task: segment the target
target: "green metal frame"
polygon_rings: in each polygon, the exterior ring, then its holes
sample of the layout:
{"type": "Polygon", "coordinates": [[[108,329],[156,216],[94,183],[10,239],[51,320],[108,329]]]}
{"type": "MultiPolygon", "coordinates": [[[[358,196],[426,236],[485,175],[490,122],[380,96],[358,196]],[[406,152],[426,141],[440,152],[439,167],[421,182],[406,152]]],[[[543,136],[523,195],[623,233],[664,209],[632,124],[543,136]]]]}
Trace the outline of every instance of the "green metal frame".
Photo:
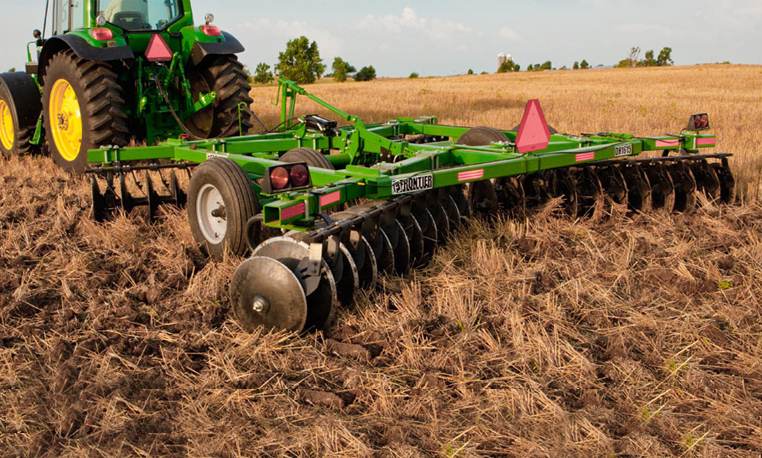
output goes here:
{"type": "Polygon", "coordinates": [[[199,163],[213,157],[225,157],[239,164],[249,175],[263,209],[263,221],[267,226],[304,231],[314,228],[321,212],[359,198],[382,200],[392,198],[392,180],[431,175],[434,189],[483,180],[519,175],[639,155],[648,151],[678,151],[694,154],[700,149],[715,147],[716,136],[690,132],[660,137],[639,137],[622,133],[601,133],[593,135],[552,135],[546,149],[520,155],[515,146],[517,131],[503,131],[509,142],[480,147],[457,146],[457,140],[470,129],[466,127],[439,125],[436,117],[427,117],[418,119],[400,118],[381,124],[364,124],[360,118],[346,113],[309,93],[292,81],[281,79],[279,88],[283,131],[270,134],[204,141],[170,140],[154,147],[130,148],[106,148],[88,152],[89,162],[102,168],[133,161],[160,160],[199,163]],[[314,189],[271,195],[263,195],[257,181],[263,178],[269,166],[284,165],[277,160],[281,154],[300,146],[322,151],[337,170],[310,169],[314,189]],[[296,97],[302,95],[331,111],[348,124],[329,135],[308,130],[305,121],[293,122],[296,97]],[[451,138],[451,140],[420,144],[404,141],[409,134],[451,138]]]}

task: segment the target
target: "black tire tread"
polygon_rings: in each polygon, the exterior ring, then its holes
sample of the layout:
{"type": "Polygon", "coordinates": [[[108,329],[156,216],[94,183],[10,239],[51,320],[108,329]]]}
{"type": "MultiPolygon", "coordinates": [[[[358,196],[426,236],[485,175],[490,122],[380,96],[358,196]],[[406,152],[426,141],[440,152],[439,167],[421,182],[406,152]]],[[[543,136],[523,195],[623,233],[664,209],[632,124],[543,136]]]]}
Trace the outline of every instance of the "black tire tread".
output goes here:
{"type": "Polygon", "coordinates": [[[241,102],[245,102],[248,106],[243,110],[242,123],[243,135],[247,134],[253,127],[253,112],[249,106],[254,102],[250,95],[251,87],[248,82],[242,65],[235,56],[227,55],[225,56],[214,56],[205,61],[208,66],[208,71],[214,80],[213,89],[218,95],[213,105],[214,113],[214,121],[211,136],[216,137],[233,137],[239,135],[239,124],[238,107],[241,102]]]}
{"type": "Polygon", "coordinates": [[[215,260],[222,260],[227,252],[236,256],[245,256],[248,251],[246,228],[246,223],[259,211],[257,198],[248,175],[237,163],[225,158],[213,158],[201,164],[194,173],[189,191],[188,211],[190,224],[194,237],[204,251],[215,260]],[[215,185],[226,200],[226,210],[228,217],[228,232],[221,246],[211,246],[204,240],[195,216],[197,191],[209,181],[200,182],[198,177],[209,174],[216,180],[215,185]],[[233,215],[235,223],[231,224],[231,217],[233,215]]]}
{"type": "MultiPolygon", "coordinates": [[[[91,61],[80,58],[71,50],[65,50],[53,56],[50,60],[45,74],[49,76],[52,68],[60,67],[71,86],[81,86],[84,94],[78,94],[83,124],[83,148],[74,162],[65,161],[57,151],[51,135],[47,140],[55,162],[65,169],[81,173],[87,165],[86,157],[81,157],[89,149],[94,149],[104,146],[126,146],[131,136],[127,125],[126,104],[123,94],[123,89],[117,81],[117,74],[108,63],[91,61]]],[[[44,81],[43,109],[46,132],[50,133],[52,120],[48,119],[49,107],[49,95],[53,82],[44,81]]]]}
{"type": "Polygon", "coordinates": [[[483,126],[474,127],[465,132],[458,140],[455,144],[466,146],[484,146],[494,142],[506,142],[509,140],[503,132],[495,128],[483,126]]]}

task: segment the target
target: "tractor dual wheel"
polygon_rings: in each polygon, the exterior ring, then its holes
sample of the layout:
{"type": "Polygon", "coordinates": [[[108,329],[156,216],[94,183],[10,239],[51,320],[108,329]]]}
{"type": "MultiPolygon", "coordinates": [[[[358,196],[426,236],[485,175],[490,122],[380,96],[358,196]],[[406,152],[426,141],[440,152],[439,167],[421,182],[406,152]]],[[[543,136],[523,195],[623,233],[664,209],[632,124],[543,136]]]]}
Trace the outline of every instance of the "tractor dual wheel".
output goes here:
{"type": "Polygon", "coordinates": [[[196,113],[185,121],[185,127],[195,136],[202,139],[234,137],[248,134],[253,126],[253,113],[250,106],[253,101],[249,94],[251,89],[242,65],[235,56],[211,56],[204,60],[197,66],[187,71],[187,77],[190,83],[193,101],[197,101],[200,94],[215,92],[217,96],[211,105],[196,113]]]}
{"type": "Polygon", "coordinates": [[[82,173],[87,167],[87,151],[110,145],[124,146],[128,143],[129,134],[122,87],[117,83],[117,75],[108,64],[81,59],[71,49],[57,53],[51,58],[45,70],[43,88],[43,117],[48,146],[55,163],[67,171],[82,173]]]}
{"type": "Polygon", "coordinates": [[[258,240],[261,224],[248,225],[249,220],[259,212],[259,205],[249,176],[237,163],[225,158],[213,158],[201,164],[194,172],[190,182],[188,197],[188,213],[191,230],[197,243],[210,256],[216,260],[222,260],[226,253],[243,257],[248,251],[248,240],[258,240]]]}
{"type": "Polygon", "coordinates": [[[32,152],[35,146],[31,144],[42,108],[38,87],[33,79],[25,73],[8,73],[0,75],[0,152],[6,157],[32,152]]]}

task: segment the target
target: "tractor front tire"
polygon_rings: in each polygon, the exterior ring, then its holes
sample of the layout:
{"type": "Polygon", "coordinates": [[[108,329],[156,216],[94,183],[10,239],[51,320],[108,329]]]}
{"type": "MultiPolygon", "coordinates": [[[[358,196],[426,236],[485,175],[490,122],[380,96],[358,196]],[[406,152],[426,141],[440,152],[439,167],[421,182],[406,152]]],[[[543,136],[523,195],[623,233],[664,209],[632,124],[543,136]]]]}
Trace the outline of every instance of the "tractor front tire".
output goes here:
{"type": "Polygon", "coordinates": [[[86,151],[104,146],[125,146],[128,142],[129,134],[122,87],[117,83],[117,75],[108,64],[81,59],[72,50],[66,50],[52,56],[46,68],[43,86],[43,116],[47,144],[55,163],[66,171],[80,173],[85,171],[88,164],[86,151]]]}
{"type": "Polygon", "coordinates": [[[225,138],[248,134],[253,126],[253,113],[250,107],[253,101],[250,95],[251,87],[248,82],[242,65],[234,55],[208,57],[195,68],[188,71],[188,78],[190,82],[193,101],[197,101],[201,93],[216,92],[217,97],[211,105],[196,113],[185,122],[186,128],[195,136],[201,139],[214,138],[225,138]]]}
{"type": "Polygon", "coordinates": [[[190,183],[188,197],[188,213],[190,226],[195,240],[206,253],[215,260],[222,261],[227,253],[237,256],[245,256],[249,249],[248,243],[259,238],[260,224],[248,225],[249,220],[259,212],[258,201],[250,178],[240,165],[226,158],[213,158],[204,162],[194,171],[190,183]]]}
{"type": "Polygon", "coordinates": [[[42,108],[37,85],[31,77],[24,73],[10,73],[0,75],[0,152],[6,157],[30,153],[33,149],[31,142],[35,132],[39,116],[42,108]]]}

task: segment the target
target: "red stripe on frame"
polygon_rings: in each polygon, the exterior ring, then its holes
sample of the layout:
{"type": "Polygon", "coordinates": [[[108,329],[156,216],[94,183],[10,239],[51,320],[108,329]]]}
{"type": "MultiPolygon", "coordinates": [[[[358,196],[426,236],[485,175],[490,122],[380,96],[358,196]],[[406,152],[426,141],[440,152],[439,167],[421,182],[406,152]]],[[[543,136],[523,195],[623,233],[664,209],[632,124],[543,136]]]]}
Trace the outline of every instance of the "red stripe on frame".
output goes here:
{"type": "Polygon", "coordinates": [[[321,208],[330,206],[341,200],[341,191],[337,191],[323,196],[321,196],[320,202],[321,208]]]}
{"type": "Polygon", "coordinates": [[[285,221],[305,213],[306,206],[304,202],[281,210],[281,221],[285,221]]]}
{"type": "Polygon", "coordinates": [[[475,170],[464,172],[460,172],[458,175],[458,181],[468,181],[478,179],[484,177],[484,169],[475,170]]]}
{"type": "Polygon", "coordinates": [[[680,143],[679,140],[656,140],[655,145],[657,147],[674,147],[679,146],[680,143]]]}
{"type": "Polygon", "coordinates": [[[716,138],[698,138],[696,144],[700,146],[715,146],[716,142],[716,138]]]}
{"type": "Polygon", "coordinates": [[[587,153],[581,153],[576,155],[576,162],[579,162],[591,160],[595,159],[595,153],[593,152],[589,152],[587,153]]]}

